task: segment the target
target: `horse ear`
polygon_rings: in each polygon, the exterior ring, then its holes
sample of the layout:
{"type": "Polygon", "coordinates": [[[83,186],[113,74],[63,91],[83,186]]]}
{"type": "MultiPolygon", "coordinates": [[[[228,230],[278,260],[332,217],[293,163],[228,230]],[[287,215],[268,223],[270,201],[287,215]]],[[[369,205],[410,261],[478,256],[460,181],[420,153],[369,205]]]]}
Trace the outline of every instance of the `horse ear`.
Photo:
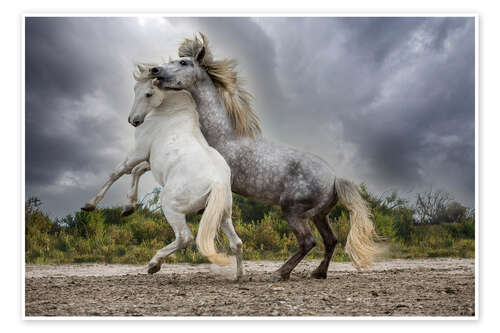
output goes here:
{"type": "Polygon", "coordinates": [[[146,68],[145,66],[141,64],[137,64],[137,69],[138,67],[139,72],[143,72],[147,69],[146,68]]]}
{"type": "Polygon", "coordinates": [[[201,64],[205,55],[205,46],[203,46],[200,50],[196,56],[196,61],[200,64],[201,64]]]}

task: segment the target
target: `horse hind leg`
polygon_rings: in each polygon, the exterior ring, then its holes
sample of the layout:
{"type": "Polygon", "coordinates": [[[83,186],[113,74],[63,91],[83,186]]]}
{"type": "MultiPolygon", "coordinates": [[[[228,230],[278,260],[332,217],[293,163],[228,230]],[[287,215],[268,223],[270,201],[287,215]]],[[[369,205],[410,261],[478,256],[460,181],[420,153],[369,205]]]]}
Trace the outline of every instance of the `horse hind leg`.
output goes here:
{"type": "Polygon", "coordinates": [[[273,273],[272,280],[288,280],[291,272],[297,265],[317,243],[313,235],[306,218],[301,217],[296,214],[290,214],[284,213],[284,217],[288,222],[289,226],[294,233],[299,244],[299,251],[286,261],[277,271],[273,273]]]}
{"type": "Polygon", "coordinates": [[[169,207],[166,206],[164,196],[162,196],[162,204],[165,216],[169,224],[172,228],[175,234],[175,240],[158,251],[150,261],[148,267],[148,273],[153,274],[159,271],[161,267],[161,263],[162,259],[185,247],[194,240],[194,238],[186,222],[185,215],[177,212],[169,207]]]}
{"type": "Polygon", "coordinates": [[[120,216],[124,217],[128,216],[134,213],[138,199],[138,192],[139,180],[142,175],[146,172],[150,170],[150,166],[148,161],[144,161],[135,167],[131,172],[132,176],[131,188],[127,194],[128,201],[129,201],[127,205],[125,205],[120,216]]]}
{"type": "Polygon", "coordinates": [[[312,272],[311,277],[318,279],[326,279],[329,265],[334,252],[335,247],[337,243],[337,238],[335,234],[329,225],[329,221],[328,214],[320,214],[322,215],[317,215],[312,219],[322,238],[324,245],[325,251],[324,258],[318,267],[312,272]]]}
{"type": "Polygon", "coordinates": [[[240,280],[244,273],[243,268],[242,258],[243,246],[242,241],[236,233],[230,217],[226,217],[220,226],[222,230],[228,238],[232,252],[235,254],[237,263],[236,281],[240,280]]]}

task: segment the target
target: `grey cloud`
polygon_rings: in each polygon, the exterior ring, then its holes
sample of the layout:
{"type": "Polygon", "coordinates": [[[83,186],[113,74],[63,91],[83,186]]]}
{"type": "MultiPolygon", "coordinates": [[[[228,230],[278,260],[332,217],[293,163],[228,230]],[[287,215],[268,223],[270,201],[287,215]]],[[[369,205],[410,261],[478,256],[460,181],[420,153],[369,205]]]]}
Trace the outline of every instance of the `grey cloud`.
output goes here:
{"type": "MultiPolygon", "coordinates": [[[[380,192],[393,188],[420,191],[432,186],[447,190],[471,207],[474,201],[474,18],[396,18],[143,18],[27,18],[26,27],[26,193],[42,197],[51,212],[57,215],[73,212],[94,192],[109,170],[122,158],[133,142],[133,129],[125,122],[132,100],[133,81],[130,74],[133,61],[175,55],[179,42],[199,31],[206,33],[218,58],[233,57],[240,63],[239,68],[255,98],[255,106],[263,122],[265,135],[277,141],[314,152],[327,159],[340,176],[365,182],[371,190],[380,192]]],[[[103,204],[123,204],[127,179],[114,186],[103,204]]],[[[156,185],[151,177],[146,177],[141,190],[143,194],[156,185]]]]}
{"type": "MultiPolygon", "coordinates": [[[[318,128],[311,140],[316,141],[315,151],[326,154],[333,138],[355,145],[343,148],[337,144],[336,149],[356,149],[356,157],[343,161],[341,154],[329,159],[340,175],[347,174],[380,191],[392,188],[421,190],[432,185],[441,186],[468,204],[473,204],[474,154],[474,25],[473,19],[416,18],[386,19],[344,18],[346,19],[289,20],[292,27],[287,34],[280,23],[269,29],[276,34],[275,40],[292,52],[279,52],[292,55],[282,58],[282,72],[278,75],[284,78],[287,92],[303,91],[284,107],[295,117],[282,122],[284,127],[318,128]],[[431,134],[440,137],[455,135],[456,141],[451,147],[424,140],[431,134]],[[447,156],[439,171],[426,167],[437,155],[447,156]],[[337,133],[322,131],[317,125],[337,123],[337,133]],[[445,170],[450,167],[459,170],[451,174],[445,170]]],[[[289,136],[284,129],[281,136],[294,140],[296,145],[304,145],[304,136],[289,136]]]]}

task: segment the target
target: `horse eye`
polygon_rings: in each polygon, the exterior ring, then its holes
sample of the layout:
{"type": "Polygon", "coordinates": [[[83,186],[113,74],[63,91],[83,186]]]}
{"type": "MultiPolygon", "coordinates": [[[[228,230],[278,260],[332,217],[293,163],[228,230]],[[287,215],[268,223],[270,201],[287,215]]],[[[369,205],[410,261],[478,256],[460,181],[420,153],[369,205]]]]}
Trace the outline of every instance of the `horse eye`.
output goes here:
{"type": "Polygon", "coordinates": [[[153,94],[151,93],[147,93],[144,95],[148,98],[152,97],[153,94]]]}
{"type": "Polygon", "coordinates": [[[185,66],[187,65],[186,61],[182,60],[180,61],[180,65],[185,66]]]}

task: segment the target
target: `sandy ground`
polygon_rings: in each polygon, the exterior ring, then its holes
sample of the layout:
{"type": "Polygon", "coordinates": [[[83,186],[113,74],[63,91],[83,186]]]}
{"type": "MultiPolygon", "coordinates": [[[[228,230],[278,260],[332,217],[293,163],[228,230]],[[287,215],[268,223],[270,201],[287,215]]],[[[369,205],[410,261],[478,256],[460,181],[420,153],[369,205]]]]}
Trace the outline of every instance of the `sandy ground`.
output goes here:
{"type": "Polygon", "coordinates": [[[145,266],[133,265],[82,264],[68,265],[26,265],[25,310],[26,316],[474,316],[475,307],[474,286],[474,261],[469,259],[427,259],[423,260],[395,260],[379,262],[368,272],[358,272],[348,263],[331,263],[328,278],[324,280],[311,279],[308,275],[318,265],[319,261],[303,261],[294,271],[289,281],[279,282],[270,282],[270,274],[280,266],[283,262],[265,261],[245,262],[245,277],[239,282],[234,281],[234,267],[221,268],[207,264],[164,264],[161,271],[154,275],[147,275],[145,266]]]}

